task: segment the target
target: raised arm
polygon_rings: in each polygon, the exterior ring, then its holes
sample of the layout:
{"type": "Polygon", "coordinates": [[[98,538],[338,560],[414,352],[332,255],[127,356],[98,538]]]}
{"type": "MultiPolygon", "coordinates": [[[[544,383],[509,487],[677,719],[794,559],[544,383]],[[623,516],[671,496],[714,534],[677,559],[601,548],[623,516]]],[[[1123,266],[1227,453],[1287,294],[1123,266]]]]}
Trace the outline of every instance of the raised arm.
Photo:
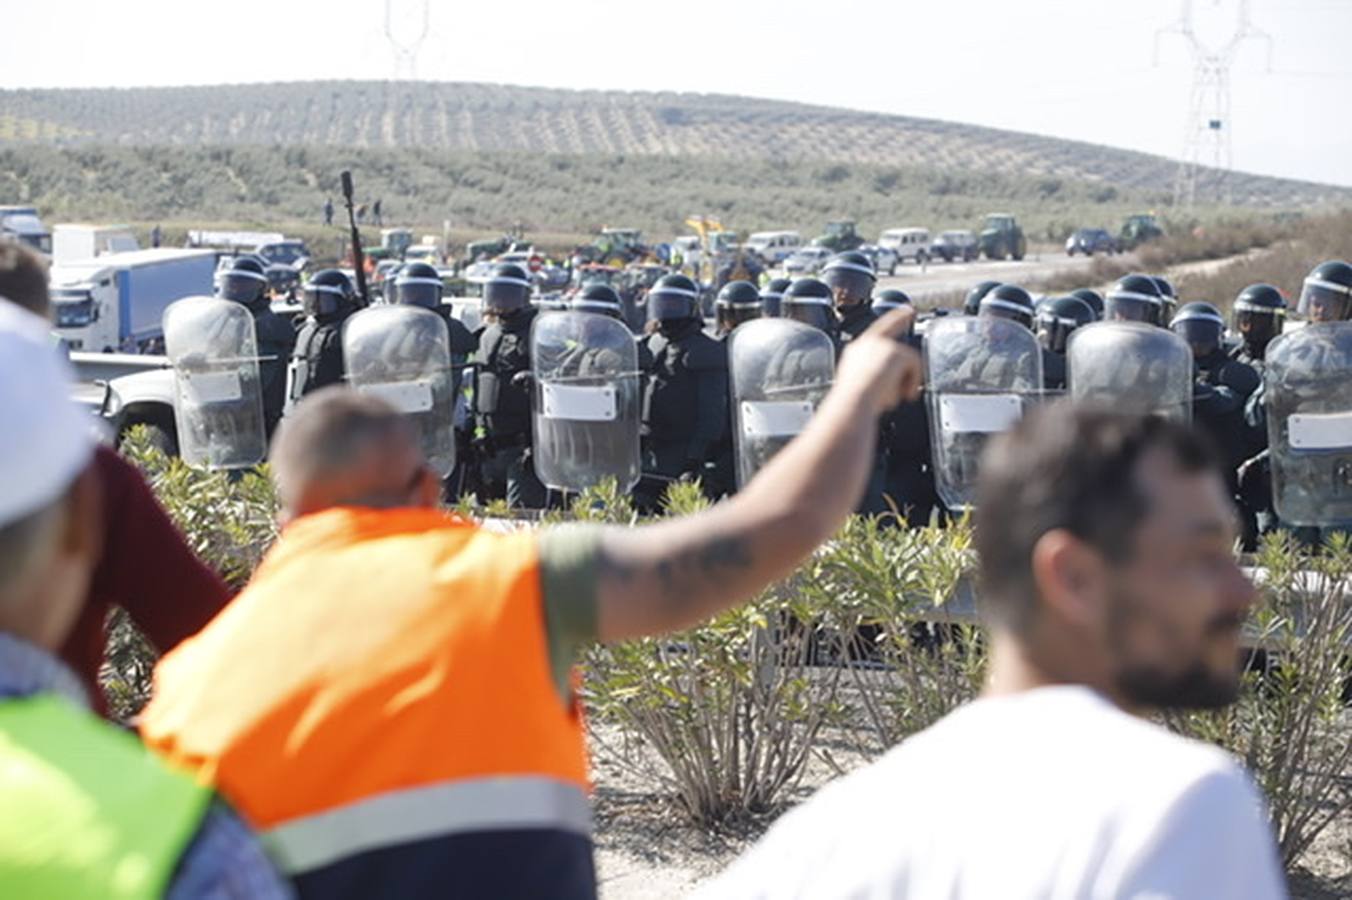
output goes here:
{"type": "Polygon", "coordinates": [[[790,572],[823,541],[832,535],[857,504],[872,466],[879,416],[902,400],[917,397],[921,382],[920,354],[897,339],[909,331],[914,312],[904,308],[881,319],[846,349],[833,386],[805,431],[779,453],[739,495],[701,514],[637,529],[608,529],[601,539],[598,573],[597,637],[604,642],[682,629],[747,599],[790,572]]]}

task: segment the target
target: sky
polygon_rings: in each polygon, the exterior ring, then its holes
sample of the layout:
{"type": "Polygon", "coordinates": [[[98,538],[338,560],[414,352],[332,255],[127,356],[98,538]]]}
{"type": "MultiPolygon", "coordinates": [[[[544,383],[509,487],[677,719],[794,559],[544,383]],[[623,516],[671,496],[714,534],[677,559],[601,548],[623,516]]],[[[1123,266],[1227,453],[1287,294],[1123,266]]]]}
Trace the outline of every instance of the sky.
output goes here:
{"type": "MultiPolygon", "coordinates": [[[[6,3],[6,27],[0,31],[0,87],[37,87],[173,85],[409,77],[386,36],[386,22],[402,45],[416,44],[427,4],[429,27],[416,56],[417,78],[555,87],[738,94],[949,120],[1077,139],[1176,157],[1183,152],[1196,49],[1215,54],[1236,30],[1239,0],[1193,0],[1194,45],[1169,27],[1182,16],[1180,0],[777,0],[687,0],[683,2],[416,0],[238,0],[219,5],[183,0],[46,0],[6,3]]],[[[1252,38],[1239,43],[1229,68],[1231,109],[1228,121],[1235,169],[1352,186],[1352,0],[1250,0],[1249,22],[1272,39],[1252,38]]]]}

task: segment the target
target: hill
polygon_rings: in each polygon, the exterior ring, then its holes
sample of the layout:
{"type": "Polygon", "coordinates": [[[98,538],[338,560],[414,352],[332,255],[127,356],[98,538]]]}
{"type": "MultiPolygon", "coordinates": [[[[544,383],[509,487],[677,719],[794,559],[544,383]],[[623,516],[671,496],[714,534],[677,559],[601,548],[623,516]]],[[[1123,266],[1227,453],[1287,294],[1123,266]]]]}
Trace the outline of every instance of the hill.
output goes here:
{"type": "MultiPolygon", "coordinates": [[[[502,153],[547,154],[581,157],[692,157],[781,164],[812,161],[842,164],[1083,181],[1141,195],[1166,196],[1171,189],[1176,163],[1162,157],[1087,143],[934,120],[720,95],[575,91],[493,85],[431,82],[311,82],[209,87],[0,91],[0,146],[25,144],[201,147],[250,145],[360,149],[434,149],[492,156],[502,153]]],[[[1237,205],[1304,207],[1329,202],[1348,203],[1352,189],[1233,172],[1228,178],[1237,205]]]]}

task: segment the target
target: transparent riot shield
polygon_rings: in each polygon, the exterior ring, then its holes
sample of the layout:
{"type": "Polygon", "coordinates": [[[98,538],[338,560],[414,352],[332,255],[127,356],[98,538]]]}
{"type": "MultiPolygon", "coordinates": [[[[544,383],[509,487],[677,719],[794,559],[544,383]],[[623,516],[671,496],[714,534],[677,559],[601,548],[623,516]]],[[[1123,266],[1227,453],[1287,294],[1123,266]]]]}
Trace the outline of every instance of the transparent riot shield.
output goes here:
{"type": "Polygon", "coordinates": [[[350,317],[343,325],[342,336],[346,377],[351,388],[381,398],[409,417],[419,434],[421,447],[431,468],[445,478],[455,467],[455,444],[453,424],[456,399],[446,323],[434,312],[414,306],[395,305],[370,307],[350,317]]]}
{"type": "Polygon", "coordinates": [[[175,394],[174,407],[180,453],[187,465],[211,469],[235,469],[255,466],[265,458],[267,447],[254,319],[244,305],[220,298],[190,297],[172,303],[165,311],[163,321],[166,351],[174,370],[175,394]]]}
{"type": "Polygon", "coordinates": [[[1070,336],[1067,351],[1067,375],[1069,394],[1074,402],[1116,410],[1129,414],[1154,414],[1185,421],[1191,420],[1193,385],[1193,358],[1188,344],[1172,331],[1136,322],[1100,322],[1076,329],[1070,336]]]}
{"type": "Polygon", "coordinates": [[[982,316],[943,318],[932,323],[926,337],[925,357],[935,479],[938,494],[949,510],[962,511],[972,508],[980,457],[990,436],[1012,427],[1041,396],[1043,380],[1041,349],[1032,331],[1009,319],[982,316]]]}
{"type": "Polygon", "coordinates": [[[600,314],[577,311],[555,311],[538,314],[531,327],[531,356],[534,376],[533,457],[535,472],[546,487],[575,492],[594,486],[607,477],[615,478],[621,491],[630,491],[641,476],[640,440],[641,401],[636,340],[624,322],[600,314]]]}
{"type": "Polygon", "coordinates": [[[737,483],[741,488],[777,453],[805,428],[817,407],[830,388],[834,376],[835,352],[831,338],[820,330],[794,320],[767,317],[739,325],[728,338],[729,368],[737,483]]]}
{"type": "Polygon", "coordinates": [[[1312,324],[1279,337],[1267,348],[1265,385],[1274,506],[1283,524],[1346,528],[1352,525],[1352,322],[1312,324]]]}

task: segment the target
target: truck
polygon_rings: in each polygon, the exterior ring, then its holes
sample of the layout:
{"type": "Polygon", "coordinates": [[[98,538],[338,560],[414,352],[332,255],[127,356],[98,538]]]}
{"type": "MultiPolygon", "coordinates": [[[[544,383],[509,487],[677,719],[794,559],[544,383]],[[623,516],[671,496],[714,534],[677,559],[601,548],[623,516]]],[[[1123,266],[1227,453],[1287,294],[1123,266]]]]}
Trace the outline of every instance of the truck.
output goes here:
{"type": "Polygon", "coordinates": [[[139,243],[127,225],[103,225],[64,223],[54,225],[52,239],[52,260],[55,265],[62,265],[73,262],[86,260],[112,253],[128,252],[140,249],[139,243]]]}
{"type": "Polygon", "coordinates": [[[52,251],[52,236],[40,219],[34,206],[0,205],[0,236],[7,236],[16,239],[41,253],[50,255],[52,251]]]}
{"type": "Polygon", "coordinates": [[[56,331],[72,350],[148,352],[162,339],[162,314],[175,300],[194,295],[211,295],[216,261],[213,251],[159,248],[117,253],[53,267],[50,276],[56,331]]]}
{"type": "Polygon", "coordinates": [[[1007,213],[993,213],[986,216],[979,237],[979,246],[981,255],[990,260],[1002,260],[1007,259],[1022,260],[1026,254],[1027,248],[1026,238],[1014,215],[1007,213]]]}

